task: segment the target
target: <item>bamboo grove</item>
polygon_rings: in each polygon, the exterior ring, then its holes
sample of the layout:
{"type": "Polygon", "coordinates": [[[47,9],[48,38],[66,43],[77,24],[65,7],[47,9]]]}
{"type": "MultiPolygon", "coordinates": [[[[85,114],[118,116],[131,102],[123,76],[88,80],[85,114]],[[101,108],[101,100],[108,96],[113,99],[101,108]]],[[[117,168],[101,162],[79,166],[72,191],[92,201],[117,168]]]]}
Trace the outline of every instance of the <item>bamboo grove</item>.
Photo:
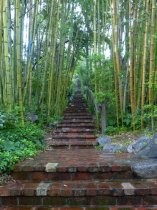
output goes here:
{"type": "Polygon", "coordinates": [[[131,128],[135,129],[143,128],[147,126],[153,129],[155,128],[157,120],[157,37],[157,4],[156,0],[93,0],[91,5],[89,1],[81,1],[82,5],[82,10],[85,17],[86,31],[89,43],[91,39],[90,35],[93,31],[93,37],[90,46],[87,50],[86,57],[88,64],[86,64],[89,74],[89,79],[85,78],[83,71],[81,74],[84,85],[89,87],[94,92],[97,102],[106,104],[109,114],[113,118],[117,118],[116,126],[126,126],[128,123],[131,128]],[[86,80],[91,81],[87,86],[86,80]]]}
{"type": "Polygon", "coordinates": [[[79,75],[84,93],[90,93],[96,104],[104,103],[107,110],[107,115],[114,119],[113,126],[126,126],[127,124],[134,129],[148,126],[155,129],[157,121],[157,16],[157,4],[156,0],[0,0],[0,107],[10,112],[18,108],[19,113],[22,125],[24,125],[24,117],[27,111],[32,111],[44,113],[48,119],[52,116],[61,114],[65,108],[72,81],[76,73],[79,75]]]}
{"type": "Polygon", "coordinates": [[[39,111],[45,113],[48,118],[54,115],[60,115],[64,109],[66,104],[66,98],[73,75],[75,65],[81,45],[81,38],[79,29],[74,20],[74,13],[76,5],[68,0],[61,1],[61,0],[50,1],[38,0],[1,0],[0,3],[0,107],[6,109],[9,113],[16,108],[18,108],[22,124],[24,125],[24,117],[26,111],[39,111]]]}

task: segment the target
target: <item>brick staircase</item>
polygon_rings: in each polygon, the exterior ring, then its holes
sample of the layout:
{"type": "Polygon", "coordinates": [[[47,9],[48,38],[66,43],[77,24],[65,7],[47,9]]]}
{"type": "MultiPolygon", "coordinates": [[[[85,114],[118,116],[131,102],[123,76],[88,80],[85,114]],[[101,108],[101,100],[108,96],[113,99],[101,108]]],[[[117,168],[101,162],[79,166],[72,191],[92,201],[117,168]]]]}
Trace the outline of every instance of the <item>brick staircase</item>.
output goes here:
{"type": "Polygon", "coordinates": [[[73,100],[65,112],[63,121],[57,126],[56,130],[49,134],[46,139],[48,146],[47,151],[42,152],[33,159],[28,159],[16,165],[12,175],[16,181],[4,186],[0,186],[0,209],[7,210],[13,210],[17,209],[22,210],[30,209],[35,210],[39,210],[43,209],[48,210],[68,210],[72,209],[79,210],[88,210],[92,209],[99,210],[115,210],[120,209],[129,210],[133,210],[157,209],[157,179],[139,179],[133,175],[130,165],[130,161],[133,157],[128,154],[107,154],[101,151],[96,150],[94,146],[96,145],[94,133],[94,123],[91,116],[88,111],[82,96],[78,94],[73,100]]]}

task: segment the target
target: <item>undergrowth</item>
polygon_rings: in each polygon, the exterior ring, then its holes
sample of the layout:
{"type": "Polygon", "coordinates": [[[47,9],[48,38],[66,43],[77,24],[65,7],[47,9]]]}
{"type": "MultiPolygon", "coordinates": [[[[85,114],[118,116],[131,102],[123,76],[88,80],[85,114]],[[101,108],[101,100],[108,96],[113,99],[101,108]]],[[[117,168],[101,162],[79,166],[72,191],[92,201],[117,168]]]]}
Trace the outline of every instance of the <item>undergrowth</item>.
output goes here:
{"type": "Polygon", "coordinates": [[[4,173],[5,172],[9,173],[13,168],[18,161],[29,157],[33,157],[40,150],[44,147],[43,139],[44,135],[44,132],[42,128],[37,125],[30,122],[25,122],[25,126],[21,127],[19,120],[14,114],[9,114],[4,112],[0,112],[0,174],[4,173]]]}

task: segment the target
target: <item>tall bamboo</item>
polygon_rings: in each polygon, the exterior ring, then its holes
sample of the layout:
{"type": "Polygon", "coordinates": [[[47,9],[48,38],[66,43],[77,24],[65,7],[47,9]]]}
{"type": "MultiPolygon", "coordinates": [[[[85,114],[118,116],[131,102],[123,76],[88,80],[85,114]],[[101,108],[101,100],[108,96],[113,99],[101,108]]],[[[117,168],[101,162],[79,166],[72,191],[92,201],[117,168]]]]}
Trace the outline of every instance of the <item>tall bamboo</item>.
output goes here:
{"type": "Polygon", "coordinates": [[[66,13],[65,9],[66,5],[66,1],[63,1],[61,7],[61,18],[60,23],[61,27],[60,32],[60,43],[58,55],[58,59],[59,61],[57,74],[56,91],[56,100],[55,104],[56,114],[60,115],[63,107],[58,105],[64,100],[61,100],[63,95],[62,96],[62,92],[65,92],[61,90],[67,88],[62,86],[63,78],[64,63],[64,59],[65,45],[65,38],[66,40],[65,33],[65,27],[64,27],[66,16],[65,12],[66,13]]]}
{"type": "Polygon", "coordinates": [[[21,72],[21,55],[20,48],[21,50],[20,36],[21,32],[20,34],[20,5],[19,0],[16,0],[16,16],[15,14],[16,18],[16,51],[17,67],[17,84],[18,88],[19,108],[21,121],[21,125],[24,126],[24,117],[23,106],[22,89],[21,72]]]}
{"type": "Polygon", "coordinates": [[[29,79],[29,103],[28,101],[29,108],[31,106],[32,102],[32,73],[33,75],[32,68],[32,61],[34,49],[35,41],[35,33],[37,29],[37,22],[38,6],[39,0],[35,0],[34,13],[32,17],[33,17],[32,28],[31,32],[30,30],[31,35],[30,33],[32,45],[31,49],[30,54],[28,65],[29,79]]]}
{"type": "Polygon", "coordinates": [[[137,80],[138,80],[137,75],[138,71],[137,73],[137,66],[138,60],[141,60],[137,58],[139,58],[137,48],[139,43],[138,42],[138,36],[137,31],[139,15],[138,12],[138,0],[135,0],[134,6],[133,10],[134,8],[133,21],[133,82],[134,88],[133,86],[134,92],[134,107],[135,111],[137,107],[137,80]]]}
{"type": "MultiPolygon", "coordinates": [[[[150,58],[149,75],[149,103],[152,107],[154,102],[153,94],[154,94],[153,92],[155,72],[154,66],[155,62],[154,50],[155,48],[154,43],[155,45],[155,24],[156,8],[156,0],[152,0],[152,6],[151,27],[151,41],[150,54],[150,58]]],[[[152,108],[152,115],[151,119],[152,129],[154,129],[154,125],[153,112],[153,106],[152,108]]]]}
{"type": "Polygon", "coordinates": [[[142,90],[141,97],[141,128],[143,128],[143,113],[144,115],[143,109],[145,102],[145,89],[146,73],[146,66],[147,54],[148,34],[148,22],[149,6],[149,0],[144,1],[146,2],[146,13],[145,17],[146,21],[145,24],[144,39],[144,49],[142,61],[142,88],[141,92],[142,90]]]}
{"type": "Polygon", "coordinates": [[[115,73],[117,77],[118,91],[119,95],[120,113],[122,125],[123,125],[123,96],[122,91],[121,76],[121,72],[120,59],[119,55],[118,40],[118,33],[117,22],[117,18],[116,14],[117,16],[116,0],[111,0],[112,10],[112,32],[113,40],[112,38],[113,50],[114,55],[115,53],[114,59],[115,57],[115,64],[117,65],[114,65],[115,69],[115,73]]]}
{"type": "MultiPolygon", "coordinates": [[[[28,92],[28,103],[29,107],[31,106],[32,96],[32,63],[34,49],[35,33],[37,29],[36,27],[37,25],[37,20],[38,4],[39,0],[37,0],[33,1],[35,4],[33,10],[32,9],[29,15],[29,43],[27,57],[27,63],[25,71],[26,77],[26,84],[24,89],[23,100],[24,102],[25,100],[28,92]]],[[[32,5],[32,1],[32,0],[30,1],[30,5],[32,5]]]]}
{"type": "Polygon", "coordinates": [[[130,58],[129,63],[130,61],[129,67],[130,65],[129,69],[130,75],[129,73],[130,77],[129,76],[130,80],[130,100],[131,106],[132,120],[132,124],[134,131],[135,129],[135,107],[134,90],[134,82],[133,65],[133,33],[132,29],[133,31],[132,20],[132,4],[130,0],[129,2],[129,14],[130,18],[129,31],[129,54],[130,58]]]}
{"type": "Polygon", "coordinates": [[[52,42],[51,55],[50,53],[51,57],[51,61],[50,66],[49,76],[50,80],[49,78],[48,89],[48,116],[49,118],[51,113],[52,107],[52,101],[53,95],[52,95],[54,84],[53,85],[54,79],[54,60],[55,56],[56,42],[57,37],[58,23],[60,12],[60,0],[59,0],[54,3],[54,9],[53,7],[51,15],[52,14],[51,18],[53,18],[53,20],[51,20],[51,23],[49,27],[51,28],[49,28],[51,35],[52,33],[52,42]],[[54,12],[54,17],[53,15],[54,12]]]}
{"type": "MultiPolygon", "coordinates": [[[[126,113],[127,102],[128,94],[127,95],[129,84],[129,57],[128,53],[124,55],[125,63],[125,68],[126,72],[124,84],[124,88],[123,103],[123,112],[126,113]]],[[[125,10],[124,19],[126,20],[125,24],[125,32],[124,30],[125,38],[125,42],[124,47],[126,52],[130,52],[129,51],[129,21],[126,21],[129,20],[129,8],[128,1],[126,1],[124,5],[124,12],[125,10]]]]}
{"type": "Polygon", "coordinates": [[[5,65],[6,81],[6,106],[8,111],[10,112],[12,108],[11,99],[11,86],[10,71],[9,54],[8,45],[8,41],[9,37],[8,32],[8,1],[3,1],[3,27],[4,35],[3,33],[4,39],[3,37],[4,41],[4,49],[5,65]]]}
{"type": "MultiPolygon", "coordinates": [[[[97,20],[97,14],[96,16],[97,12],[97,1],[99,0],[93,0],[93,40],[94,44],[93,53],[95,56],[97,53],[97,22],[96,24],[97,20]]],[[[95,75],[95,85],[94,83],[95,89],[94,91],[96,94],[97,90],[97,82],[96,67],[96,62],[94,59],[94,64],[93,64],[95,75]]]]}
{"type": "Polygon", "coordinates": [[[0,1],[0,106],[3,102],[3,90],[1,89],[3,89],[2,85],[3,87],[3,81],[2,83],[3,74],[2,65],[3,53],[2,55],[3,51],[3,45],[2,41],[4,40],[2,40],[3,34],[3,1],[4,0],[0,1]]]}

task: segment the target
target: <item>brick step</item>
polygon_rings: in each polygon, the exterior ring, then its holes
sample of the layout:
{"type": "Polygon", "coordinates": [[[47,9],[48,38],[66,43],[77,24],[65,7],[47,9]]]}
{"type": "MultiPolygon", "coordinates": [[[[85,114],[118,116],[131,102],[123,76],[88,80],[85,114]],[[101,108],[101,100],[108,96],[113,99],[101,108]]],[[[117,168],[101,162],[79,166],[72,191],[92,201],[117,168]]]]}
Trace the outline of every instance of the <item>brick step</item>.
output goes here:
{"type": "Polygon", "coordinates": [[[76,107],[82,109],[83,108],[87,108],[87,105],[83,103],[72,103],[74,102],[70,103],[68,107],[67,108],[67,109],[70,108],[76,107]]]}
{"type": "Polygon", "coordinates": [[[66,111],[87,111],[87,107],[83,106],[85,107],[81,106],[80,107],[78,106],[68,106],[70,107],[66,108],[66,111]]]}
{"type": "Polygon", "coordinates": [[[117,180],[113,181],[109,180],[101,181],[89,181],[91,180],[83,181],[59,181],[39,182],[17,181],[14,183],[6,185],[1,187],[0,196],[1,205],[14,205],[18,206],[23,205],[27,206],[32,205],[41,206],[56,206],[67,205],[71,206],[74,205],[78,206],[87,205],[101,205],[101,207],[107,205],[157,205],[157,179],[145,180],[117,180]]]}
{"type": "Polygon", "coordinates": [[[91,114],[86,112],[78,113],[70,113],[70,116],[69,113],[64,112],[64,117],[69,116],[75,117],[80,116],[80,117],[83,116],[91,116],[91,114]]]}
{"type": "Polygon", "coordinates": [[[80,95],[79,97],[77,94],[77,96],[73,98],[72,102],[76,102],[80,101],[83,102],[81,101],[85,102],[85,98],[80,95]]]}
{"type": "Polygon", "coordinates": [[[64,133],[62,134],[67,133],[71,133],[71,134],[75,133],[79,134],[77,133],[89,134],[93,134],[94,133],[94,129],[89,129],[91,128],[87,129],[89,128],[85,129],[87,128],[76,128],[78,129],[72,128],[62,128],[64,129],[61,128],[59,129],[57,129],[53,132],[50,134],[57,134],[64,133]]]}
{"type": "Polygon", "coordinates": [[[16,165],[12,175],[15,179],[32,180],[80,180],[117,179],[124,179],[135,178],[131,170],[131,166],[127,162],[125,163],[123,162],[124,158],[126,162],[127,158],[130,162],[130,155],[125,154],[106,154],[100,151],[96,151],[95,149],[79,149],[75,150],[57,149],[53,149],[55,150],[42,152],[33,159],[28,159],[16,165]]]}
{"type": "Polygon", "coordinates": [[[77,141],[77,139],[80,140],[86,140],[84,141],[89,140],[96,140],[96,138],[93,134],[89,134],[75,133],[60,133],[52,135],[52,136],[53,141],[54,139],[58,140],[56,139],[72,140],[76,139],[77,141]]]}
{"type": "Polygon", "coordinates": [[[96,146],[96,142],[94,141],[84,141],[72,140],[66,141],[68,140],[60,140],[62,141],[56,140],[51,140],[50,137],[47,141],[47,143],[49,146],[49,148],[58,149],[85,149],[94,148],[92,147],[96,146]]]}
{"type": "Polygon", "coordinates": [[[86,117],[90,116],[91,118],[91,116],[90,112],[89,114],[86,112],[79,112],[81,113],[73,112],[68,113],[70,112],[64,112],[64,117],[69,116],[77,118],[79,116],[80,117],[84,116],[82,117],[86,117]]]}
{"type": "Polygon", "coordinates": [[[70,116],[66,116],[62,119],[70,120],[68,119],[73,119],[71,120],[76,119],[85,119],[92,120],[93,122],[92,116],[76,116],[76,117],[69,115],[70,116]]]}
{"type": "Polygon", "coordinates": [[[80,128],[84,128],[88,129],[89,128],[93,128],[94,130],[94,124],[92,123],[61,123],[57,125],[56,128],[60,128],[64,129],[69,128],[76,128],[74,129],[80,128]]]}
{"type": "Polygon", "coordinates": [[[83,107],[87,107],[85,100],[74,100],[70,102],[69,106],[76,106],[83,107]]]}
{"type": "Polygon", "coordinates": [[[64,115],[63,121],[65,119],[69,120],[70,119],[79,119],[83,120],[81,119],[85,120],[84,119],[88,120],[92,120],[93,122],[93,119],[91,115],[87,115],[83,114],[85,115],[79,114],[80,115],[67,114],[69,115],[65,114],[67,115],[64,115]]]}
{"type": "Polygon", "coordinates": [[[74,97],[70,103],[75,103],[73,104],[81,103],[85,104],[86,102],[84,98],[78,98],[76,97],[75,99],[74,97]]]}
{"type": "Polygon", "coordinates": [[[67,109],[70,108],[76,108],[76,107],[81,109],[86,108],[87,108],[87,105],[83,102],[80,103],[80,102],[77,103],[73,102],[71,103],[66,107],[67,109]]]}
{"type": "Polygon", "coordinates": [[[86,102],[84,98],[75,98],[70,102],[77,105],[78,104],[84,104],[82,105],[86,104],[86,102]]]}
{"type": "Polygon", "coordinates": [[[87,110],[88,109],[86,105],[82,104],[79,105],[79,104],[76,105],[73,104],[69,105],[67,108],[66,106],[66,110],[74,110],[72,109],[77,110],[87,110]]]}
{"type": "Polygon", "coordinates": [[[84,145],[77,143],[79,144],[52,144],[51,146],[51,143],[48,150],[59,149],[65,149],[70,150],[73,149],[71,150],[82,149],[92,149],[94,146],[91,144],[82,144],[84,145]]]}
{"type": "Polygon", "coordinates": [[[80,109],[88,109],[88,106],[86,104],[82,103],[77,103],[79,104],[74,103],[70,103],[65,109],[74,109],[72,108],[77,109],[75,108],[80,109]]]}
{"type": "Polygon", "coordinates": [[[83,113],[81,112],[86,113],[88,112],[87,109],[81,109],[77,108],[73,109],[75,108],[69,108],[71,109],[66,109],[65,112],[70,114],[73,113],[83,113]]]}
{"type": "Polygon", "coordinates": [[[93,120],[89,119],[80,119],[74,118],[76,119],[63,119],[61,123],[93,123],[93,120]]]}
{"type": "Polygon", "coordinates": [[[64,137],[53,137],[52,140],[53,142],[53,140],[58,141],[70,141],[68,140],[77,141],[88,141],[95,142],[95,137],[88,138],[84,137],[74,137],[68,138],[70,137],[66,137],[62,136],[64,137]]]}
{"type": "Polygon", "coordinates": [[[73,102],[69,103],[69,107],[73,106],[80,107],[87,107],[86,102],[84,101],[71,101],[73,102]]]}
{"type": "MultiPolygon", "coordinates": [[[[46,169],[42,171],[41,172],[40,166],[38,169],[36,165],[34,168],[34,170],[26,170],[25,167],[23,171],[21,171],[13,172],[12,176],[16,179],[23,180],[27,180],[31,181],[32,180],[36,182],[37,181],[48,181],[53,180],[57,181],[64,180],[68,180],[72,181],[77,180],[96,180],[113,179],[120,179],[131,178],[133,179],[134,177],[131,171],[131,170],[128,169],[123,171],[124,170],[118,171],[111,171],[113,170],[102,172],[103,171],[96,172],[98,169],[92,167],[92,166],[88,168],[88,171],[78,171],[76,170],[81,170],[80,168],[76,169],[75,167],[69,167],[65,168],[63,167],[59,169],[58,167],[57,172],[47,172],[47,170],[46,169]]],[[[61,148],[57,149],[55,150],[61,150],[59,149],[61,148]]],[[[68,150],[66,151],[72,151],[70,150],[66,149],[68,150]]],[[[45,165],[45,167],[47,166],[48,168],[48,165],[45,165]]],[[[82,168],[84,168],[83,165],[82,168]]],[[[86,169],[87,168],[83,169],[86,170],[86,169]]],[[[86,149],[81,149],[84,150],[86,149]]],[[[72,150],[75,151],[77,150],[72,150]]]]}
{"type": "Polygon", "coordinates": [[[69,114],[67,115],[70,115],[74,113],[74,114],[78,113],[76,114],[87,113],[87,111],[85,110],[67,110],[64,112],[69,114]]]}
{"type": "Polygon", "coordinates": [[[67,205],[63,206],[58,206],[54,208],[52,206],[50,207],[41,207],[32,205],[34,206],[30,207],[23,206],[17,207],[4,207],[0,208],[2,210],[44,210],[42,209],[47,210],[157,210],[157,206],[156,205],[152,206],[152,205],[150,206],[138,205],[129,205],[125,206],[117,205],[112,206],[112,205],[99,206],[91,205],[93,206],[85,206],[81,207],[77,206],[71,206],[71,207],[67,205]]]}

